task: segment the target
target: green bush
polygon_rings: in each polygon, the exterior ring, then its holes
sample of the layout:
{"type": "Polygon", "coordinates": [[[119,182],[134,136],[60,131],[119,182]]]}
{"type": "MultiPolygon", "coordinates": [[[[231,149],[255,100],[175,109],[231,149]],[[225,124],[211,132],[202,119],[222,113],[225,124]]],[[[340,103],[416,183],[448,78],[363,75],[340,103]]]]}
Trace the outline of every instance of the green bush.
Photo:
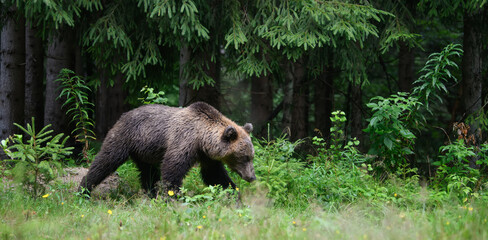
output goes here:
{"type": "MultiPolygon", "coordinates": [[[[453,143],[440,147],[440,155],[438,160],[433,163],[433,165],[438,166],[434,180],[435,187],[439,190],[444,191],[448,194],[454,194],[461,199],[472,196],[471,195],[475,192],[480,179],[480,170],[469,166],[469,158],[476,156],[474,147],[465,145],[463,139],[459,139],[453,143]]],[[[484,164],[484,158],[480,158],[482,159],[478,162],[484,164]]]]}
{"type": "Polygon", "coordinates": [[[423,118],[418,111],[421,105],[417,98],[401,92],[387,98],[379,97],[374,97],[367,105],[372,111],[372,116],[369,120],[368,126],[364,131],[369,133],[371,142],[370,154],[378,155],[381,159],[385,161],[387,169],[393,172],[400,166],[406,163],[407,156],[413,154],[413,149],[416,137],[411,130],[419,127],[423,118]]]}
{"type": "Polygon", "coordinates": [[[63,147],[68,137],[63,137],[62,133],[55,136],[51,136],[52,130],[48,130],[51,125],[47,125],[38,132],[36,132],[35,127],[34,118],[32,118],[32,125],[28,124],[26,129],[17,124],[13,124],[20,128],[26,135],[30,137],[25,143],[23,139],[23,135],[17,135],[11,136],[7,139],[1,141],[1,147],[14,164],[12,171],[15,181],[22,184],[23,189],[36,198],[44,193],[46,189],[46,185],[52,180],[57,177],[57,172],[62,171],[60,160],[71,154],[72,147],[63,147]]]}
{"type": "Polygon", "coordinates": [[[262,186],[268,191],[267,196],[271,199],[275,201],[275,204],[283,204],[287,202],[292,187],[294,187],[294,182],[303,172],[305,164],[294,157],[294,150],[300,142],[290,142],[284,136],[271,141],[261,140],[254,139],[255,154],[254,163],[254,167],[257,180],[257,184],[242,183],[243,186],[250,187],[262,186]]]}
{"type": "Polygon", "coordinates": [[[451,67],[455,69],[459,66],[452,59],[462,55],[462,50],[460,44],[450,44],[444,48],[441,52],[431,54],[425,65],[421,70],[422,75],[415,82],[416,86],[413,89],[412,93],[401,93],[394,94],[387,98],[379,96],[372,98],[367,105],[372,110],[372,116],[369,120],[368,126],[364,131],[369,133],[371,145],[370,153],[378,156],[385,165],[387,173],[394,173],[401,166],[407,163],[406,159],[410,155],[412,155],[416,138],[414,131],[419,130],[426,120],[421,113],[421,111],[431,113],[430,104],[433,98],[442,103],[441,93],[448,93],[446,85],[451,79],[457,81],[453,74],[450,73],[451,67]]]}

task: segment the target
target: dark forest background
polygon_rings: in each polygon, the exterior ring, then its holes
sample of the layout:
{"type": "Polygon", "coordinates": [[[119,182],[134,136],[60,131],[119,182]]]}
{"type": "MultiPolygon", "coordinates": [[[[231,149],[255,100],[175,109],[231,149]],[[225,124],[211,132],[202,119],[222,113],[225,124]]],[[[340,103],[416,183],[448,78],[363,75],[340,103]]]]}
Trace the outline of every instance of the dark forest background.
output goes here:
{"type": "Polygon", "coordinates": [[[62,68],[70,69],[83,78],[91,91],[89,98],[95,104],[91,116],[95,121],[95,134],[100,141],[122,113],[141,104],[141,90],[145,85],[165,93],[169,106],[186,106],[195,101],[205,101],[238,123],[253,122],[255,137],[271,138],[286,134],[292,141],[317,136],[330,140],[331,113],[338,109],[346,112],[345,135],[360,140],[359,150],[366,153],[370,150],[371,141],[365,132],[372,115],[367,103],[375,96],[387,97],[398,92],[411,92],[429,55],[452,43],[462,44],[463,56],[454,58],[459,68],[451,68],[450,77],[459,80],[446,83],[446,92],[425,116],[429,123],[418,134],[414,154],[408,157],[413,164],[428,164],[430,156],[438,155],[438,147],[457,136],[452,129],[455,122],[466,122],[478,145],[483,142],[488,122],[484,112],[487,101],[487,30],[488,14],[485,0],[413,1],[323,1],[184,0],[121,0],[115,1],[95,0],[63,1],[48,0],[44,1],[1,1],[0,90],[0,140],[20,131],[12,123],[26,124],[35,118],[37,126],[51,124],[56,133],[71,134],[72,125],[61,106],[59,75],[62,68]]]}

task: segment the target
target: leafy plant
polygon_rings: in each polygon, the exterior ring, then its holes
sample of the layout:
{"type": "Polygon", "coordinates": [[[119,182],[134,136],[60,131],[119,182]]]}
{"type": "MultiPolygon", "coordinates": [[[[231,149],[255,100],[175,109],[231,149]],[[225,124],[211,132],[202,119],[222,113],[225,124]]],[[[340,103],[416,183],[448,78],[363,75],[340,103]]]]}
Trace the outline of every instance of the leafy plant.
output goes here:
{"type": "Polygon", "coordinates": [[[340,152],[341,151],[343,146],[342,146],[345,138],[343,130],[345,126],[345,123],[347,120],[343,111],[335,111],[333,112],[332,113],[332,117],[330,117],[332,125],[331,129],[330,127],[331,143],[328,149],[332,152],[332,156],[336,158],[339,158],[340,152]]]}
{"type": "Polygon", "coordinates": [[[420,78],[413,83],[418,85],[413,90],[412,94],[418,97],[418,99],[424,103],[428,111],[429,109],[429,98],[432,96],[442,103],[442,99],[439,92],[449,93],[445,84],[452,78],[456,83],[457,81],[456,77],[451,72],[448,68],[458,68],[458,65],[453,61],[452,57],[461,57],[463,52],[461,44],[449,44],[440,52],[431,54],[425,65],[420,71],[423,75],[419,77],[420,78]]]}
{"type": "Polygon", "coordinates": [[[364,131],[369,133],[372,144],[370,151],[371,154],[375,154],[384,159],[387,167],[393,171],[406,162],[406,156],[413,154],[413,149],[416,137],[413,131],[419,130],[425,119],[420,113],[421,110],[426,110],[430,112],[429,103],[432,96],[442,103],[441,92],[448,93],[446,85],[449,79],[457,80],[450,71],[451,67],[458,68],[457,64],[451,58],[458,57],[462,55],[462,50],[460,44],[450,44],[444,48],[441,52],[431,54],[427,62],[420,72],[424,74],[414,83],[418,85],[413,89],[412,94],[404,93],[398,93],[386,98],[380,96],[372,98],[367,105],[372,110],[372,116],[369,120],[368,126],[364,131]]]}
{"type": "Polygon", "coordinates": [[[473,146],[466,146],[463,139],[459,139],[451,144],[440,147],[441,156],[439,156],[439,160],[434,162],[433,165],[438,166],[437,173],[435,180],[436,186],[441,189],[444,189],[448,193],[455,192],[461,195],[463,198],[473,192],[476,184],[479,178],[479,170],[469,167],[469,158],[475,156],[475,151],[473,146]]]}
{"type": "Polygon", "coordinates": [[[94,120],[89,116],[93,112],[92,108],[94,105],[88,100],[88,93],[91,91],[83,79],[72,71],[68,69],[62,69],[60,72],[59,77],[56,81],[60,82],[62,89],[58,99],[64,98],[66,102],[61,106],[67,108],[66,113],[71,119],[70,123],[74,123],[75,129],[71,132],[75,134],[75,140],[84,144],[84,146],[82,151],[84,160],[89,163],[89,140],[96,140],[95,134],[92,129],[94,128],[94,120]]]}
{"type": "Polygon", "coordinates": [[[407,155],[413,154],[413,148],[416,137],[410,129],[419,129],[424,118],[418,113],[419,109],[422,105],[415,96],[408,96],[408,93],[399,92],[388,98],[384,98],[380,96],[372,98],[367,105],[372,111],[372,116],[369,120],[369,125],[364,131],[370,134],[372,144],[370,151],[371,154],[376,154],[385,159],[388,163],[388,167],[395,168],[404,163],[407,155]]]}
{"type": "Polygon", "coordinates": [[[330,117],[332,124],[330,131],[331,140],[329,145],[327,145],[324,139],[316,136],[312,137],[312,143],[318,147],[318,154],[315,156],[309,156],[309,160],[316,162],[325,163],[327,160],[338,161],[345,159],[349,161],[358,163],[362,162],[363,156],[356,148],[360,142],[355,138],[348,140],[344,146],[345,139],[344,132],[345,123],[347,120],[343,111],[339,110],[332,112],[332,117],[330,117]]]}
{"type": "Polygon", "coordinates": [[[231,188],[224,189],[219,185],[214,186],[208,186],[203,189],[201,193],[193,195],[188,194],[189,190],[185,188],[181,188],[180,191],[181,195],[178,196],[180,201],[182,201],[188,204],[204,204],[205,206],[209,206],[217,202],[222,203],[228,203],[228,204],[236,202],[238,196],[238,192],[231,188]]]}
{"type": "Polygon", "coordinates": [[[258,179],[258,184],[264,186],[268,192],[268,197],[276,201],[276,203],[286,203],[288,200],[288,196],[295,180],[301,173],[304,168],[304,163],[297,160],[293,156],[296,146],[301,143],[298,141],[294,143],[287,141],[283,136],[272,141],[258,140],[254,141],[255,151],[255,156],[254,163],[255,173],[258,179]]]}
{"type": "Polygon", "coordinates": [[[60,161],[62,158],[71,154],[72,147],[63,147],[68,137],[63,138],[63,134],[61,133],[53,137],[51,136],[52,130],[48,130],[51,125],[47,125],[38,132],[36,132],[35,127],[34,118],[32,118],[32,125],[27,123],[27,129],[15,123],[14,125],[21,129],[29,138],[25,143],[22,135],[15,135],[1,141],[1,146],[3,150],[15,165],[12,172],[16,181],[22,183],[25,190],[29,192],[36,198],[45,192],[45,184],[54,179],[58,171],[62,171],[60,161]]]}
{"type": "Polygon", "coordinates": [[[141,92],[146,96],[143,98],[139,98],[139,100],[141,100],[143,104],[165,104],[169,101],[168,100],[165,96],[164,98],[165,93],[162,91],[155,93],[153,88],[150,88],[146,86],[145,86],[141,89],[140,93],[141,92]]]}

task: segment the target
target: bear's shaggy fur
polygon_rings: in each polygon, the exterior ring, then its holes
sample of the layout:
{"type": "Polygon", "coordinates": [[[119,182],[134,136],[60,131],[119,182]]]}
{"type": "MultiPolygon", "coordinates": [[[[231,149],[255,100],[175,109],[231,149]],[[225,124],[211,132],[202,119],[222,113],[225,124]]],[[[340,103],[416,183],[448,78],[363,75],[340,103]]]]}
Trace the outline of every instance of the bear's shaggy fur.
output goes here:
{"type": "Polygon", "coordinates": [[[256,179],[252,162],[254,155],[254,149],[249,135],[252,130],[252,124],[247,124],[242,127],[227,118],[214,108],[204,102],[197,102],[185,108],[177,108],[160,105],[146,105],[124,113],[108,133],[99,152],[86,175],[81,181],[79,190],[87,190],[88,193],[104,179],[112,173],[130,157],[131,157],[139,169],[142,187],[149,192],[154,193],[156,184],[160,179],[167,190],[177,190],[181,187],[184,176],[197,161],[201,167],[201,175],[206,185],[221,185],[225,188],[229,186],[236,188],[224,167],[223,163],[227,164],[232,170],[236,172],[245,180],[250,182],[256,179]]]}

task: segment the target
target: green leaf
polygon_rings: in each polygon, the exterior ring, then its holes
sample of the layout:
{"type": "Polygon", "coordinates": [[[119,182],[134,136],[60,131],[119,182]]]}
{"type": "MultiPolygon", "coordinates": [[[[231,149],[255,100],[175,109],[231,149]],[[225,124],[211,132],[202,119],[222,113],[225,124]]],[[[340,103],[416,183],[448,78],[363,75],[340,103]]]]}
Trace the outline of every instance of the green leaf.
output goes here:
{"type": "Polygon", "coordinates": [[[388,137],[384,138],[384,141],[383,141],[386,147],[390,150],[393,148],[393,141],[389,138],[388,137]]]}

